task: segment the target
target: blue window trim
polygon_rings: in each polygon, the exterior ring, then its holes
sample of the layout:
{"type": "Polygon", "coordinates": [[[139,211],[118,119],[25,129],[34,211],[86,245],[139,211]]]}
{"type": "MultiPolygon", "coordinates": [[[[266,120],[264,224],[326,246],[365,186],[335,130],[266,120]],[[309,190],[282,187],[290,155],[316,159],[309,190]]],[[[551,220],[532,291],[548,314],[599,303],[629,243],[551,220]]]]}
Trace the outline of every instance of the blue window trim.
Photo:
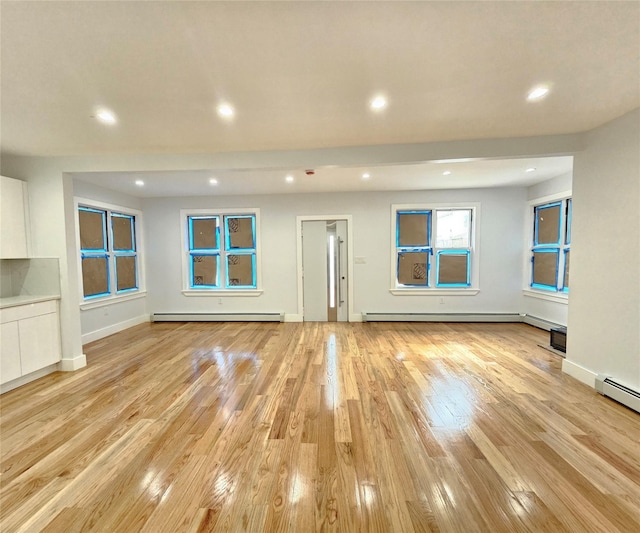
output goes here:
{"type": "Polygon", "coordinates": [[[396,212],[396,247],[398,250],[410,248],[431,248],[431,240],[432,218],[432,210],[404,210],[396,212]],[[419,244],[414,246],[400,245],[400,215],[412,214],[427,215],[427,244],[419,244]]]}
{"type": "Polygon", "coordinates": [[[125,253],[119,251],[118,253],[114,253],[114,269],[116,280],[115,288],[116,290],[116,294],[123,294],[139,290],[138,269],[138,258],[136,252],[123,252],[125,253]],[[135,286],[129,288],[118,290],[118,281],[117,258],[119,257],[133,257],[135,262],[135,286]]]}
{"type": "Polygon", "coordinates": [[[190,272],[189,285],[190,289],[216,289],[220,288],[220,253],[216,252],[211,253],[198,251],[189,251],[189,268],[190,272]],[[210,284],[195,284],[194,267],[194,256],[212,256],[217,257],[216,268],[216,278],[217,284],[214,285],[210,284]]]}
{"type": "Polygon", "coordinates": [[[563,250],[564,258],[563,268],[564,270],[562,277],[562,286],[561,291],[564,293],[569,293],[569,286],[565,286],[564,283],[566,277],[567,265],[567,254],[571,251],[568,248],[563,250]]]}
{"type": "Polygon", "coordinates": [[[92,253],[81,252],[81,259],[100,258],[105,260],[106,267],[106,271],[107,291],[105,292],[82,296],[86,300],[98,298],[111,295],[111,290],[109,257],[108,253],[92,253]]]}
{"type": "Polygon", "coordinates": [[[135,216],[112,212],[111,215],[111,224],[112,242],[114,245],[113,249],[114,253],[124,253],[135,254],[136,250],[135,222],[135,216]],[[125,218],[130,220],[131,234],[132,249],[115,249],[115,242],[113,239],[113,218],[125,218]]]}
{"type": "Polygon", "coordinates": [[[81,252],[93,252],[97,253],[102,252],[108,253],[107,226],[106,220],[107,212],[108,211],[100,209],[87,207],[83,206],[79,206],[77,210],[87,212],[96,213],[100,214],[102,218],[102,228],[103,248],[81,248],[81,252]]]}
{"type": "Polygon", "coordinates": [[[256,255],[255,251],[245,251],[239,252],[238,249],[234,249],[233,253],[229,252],[226,255],[225,262],[226,260],[225,269],[225,288],[230,289],[257,289],[257,278],[256,259],[256,255]],[[250,255],[252,259],[252,285],[230,285],[229,274],[229,267],[228,263],[230,255],[250,255]]]}
{"type": "Polygon", "coordinates": [[[560,201],[535,207],[534,214],[534,246],[547,246],[560,245],[561,239],[561,231],[562,223],[561,225],[562,215],[562,201],[560,201]],[[554,207],[559,207],[558,226],[558,232],[556,241],[551,243],[539,243],[538,238],[539,226],[538,222],[539,218],[539,213],[546,209],[556,208],[554,207]]]}
{"type": "Polygon", "coordinates": [[[470,261],[470,251],[466,249],[448,249],[446,250],[439,250],[436,254],[436,287],[471,287],[470,273],[471,268],[470,261]],[[440,259],[441,255],[465,255],[467,259],[467,278],[466,283],[439,283],[440,259]]]}
{"type": "Polygon", "coordinates": [[[566,218],[565,241],[565,245],[569,246],[571,243],[571,236],[572,214],[572,197],[567,200],[566,218]]]}
{"type": "MultiPolygon", "coordinates": [[[[213,252],[219,252],[220,248],[220,223],[218,215],[205,215],[201,216],[188,216],[188,240],[189,252],[198,251],[207,252],[209,255],[213,252]],[[193,220],[215,220],[216,224],[216,242],[218,246],[215,248],[195,248],[193,241],[193,220]]],[[[202,255],[208,255],[206,254],[199,254],[202,255]]]]}
{"type": "Polygon", "coordinates": [[[560,252],[559,248],[539,248],[532,250],[531,261],[532,266],[531,271],[531,287],[534,288],[549,291],[558,292],[557,284],[558,276],[559,264],[560,252]],[[534,283],[535,271],[535,253],[552,253],[556,254],[555,277],[556,281],[556,285],[549,285],[537,283],[534,283]]]}
{"type": "Polygon", "coordinates": [[[420,247],[406,247],[398,248],[397,252],[396,269],[396,282],[398,287],[415,287],[426,288],[430,287],[431,256],[433,255],[433,251],[431,247],[426,247],[422,246],[420,247]],[[407,253],[427,253],[426,280],[426,284],[402,284],[397,281],[400,264],[400,258],[407,253]]]}
{"type": "Polygon", "coordinates": [[[235,254],[236,251],[255,251],[256,247],[256,218],[254,214],[248,215],[225,215],[224,218],[225,240],[225,249],[229,254],[232,250],[235,254]],[[251,219],[252,223],[252,230],[253,246],[248,248],[244,248],[232,247],[230,242],[229,221],[231,219],[251,219]]]}

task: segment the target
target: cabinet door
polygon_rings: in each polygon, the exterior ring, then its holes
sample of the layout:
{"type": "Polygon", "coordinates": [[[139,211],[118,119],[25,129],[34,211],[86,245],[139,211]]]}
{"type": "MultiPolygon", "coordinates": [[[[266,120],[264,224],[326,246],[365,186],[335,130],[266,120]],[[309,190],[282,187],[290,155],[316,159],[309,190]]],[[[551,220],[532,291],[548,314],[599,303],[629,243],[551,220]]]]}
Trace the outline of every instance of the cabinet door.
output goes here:
{"type": "Polygon", "coordinates": [[[19,342],[18,321],[0,324],[0,383],[5,383],[21,376],[22,374],[21,370],[20,349],[19,342]]]}
{"type": "Polygon", "coordinates": [[[27,251],[27,240],[26,235],[24,182],[2,176],[0,184],[2,192],[0,196],[0,225],[2,232],[0,236],[0,258],[25,258],[28,256],[27,251]]]}
{"type": "Polygon", "coordinates": [[[57,313],[51,313],[34,317],[23,319],[19,321],[19,329],[21,364],[23,375],[30,373],[60,361],[60,343],[58,317],[57,313]]]}

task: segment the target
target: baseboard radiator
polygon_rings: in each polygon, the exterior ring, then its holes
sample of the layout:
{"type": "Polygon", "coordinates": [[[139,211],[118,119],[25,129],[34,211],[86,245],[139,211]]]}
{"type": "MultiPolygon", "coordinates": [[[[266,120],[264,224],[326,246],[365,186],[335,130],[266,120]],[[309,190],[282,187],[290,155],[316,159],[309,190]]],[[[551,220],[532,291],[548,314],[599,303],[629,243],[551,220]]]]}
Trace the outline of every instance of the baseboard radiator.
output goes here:
{"type": "Polygon", "coordinates": [[[522,322],[522,316],[514,313],[362,313],[362,321],[365,322],[522,322]]]}
{"type": "Polygon", "coordinates": [[[155,313],[151,315],[152,322],[284,322],[284,313],[155,313]]]}
{"type": "Polygon", "coordinates": [[[640,393],[626,386],[616,382],[611,378],[599,374],[596,379],[596,389],[599,393],[612,399],[622,404],[639,413],[640,413],[640,393]]]}

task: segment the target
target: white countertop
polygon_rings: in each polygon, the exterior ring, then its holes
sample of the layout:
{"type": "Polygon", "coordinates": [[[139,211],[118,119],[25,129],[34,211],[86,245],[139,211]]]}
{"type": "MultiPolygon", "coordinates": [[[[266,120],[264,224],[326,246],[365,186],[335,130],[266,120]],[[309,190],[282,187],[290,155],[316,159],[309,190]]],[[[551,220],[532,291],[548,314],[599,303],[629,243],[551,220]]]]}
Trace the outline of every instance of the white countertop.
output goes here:
{"type": "Polygon", "coordinates": [[[0,308],[5,308],[31,304],[45,301],[54,300],[59,300],[61,295],[20,295],[22,296],[17,296],[2,298],[0,298],[0,308]]]}

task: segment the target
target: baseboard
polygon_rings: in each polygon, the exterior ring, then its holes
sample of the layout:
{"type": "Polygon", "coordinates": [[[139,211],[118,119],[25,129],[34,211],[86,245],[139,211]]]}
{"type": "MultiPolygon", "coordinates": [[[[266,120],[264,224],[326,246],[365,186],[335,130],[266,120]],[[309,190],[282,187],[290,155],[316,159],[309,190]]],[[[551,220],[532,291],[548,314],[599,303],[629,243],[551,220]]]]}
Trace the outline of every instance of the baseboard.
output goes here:
{"type": "Polygon", "coordinates": [[[0,385],[0,394],[4,393],[22,386],[59,370],[59,363],[55,363],[43,368],[0,385]]]}
{"type": "Polygon", "coordinates": [[[362,313],[362,322],[444,322],[521,322],[522,318],[520,314],[514,313],[362,313]]]}
{"type": "Polygon", "coordinates": [[[64,358],[60,360],[59,367],[59,371],[69,372],[77,370],[86,366],[87,365],[86,358],[84,353],[74,358],[64,358]]]}
{"type": "Polygon", "coordinates": [[[150,321],[149,315],[140,315],[140,316],[103,328],[87,333],[82,335],[82,343],[83,345],[100,339],[119,332],[134,326],[150,321]]]}
{"type": "Polygon", "coordinates": [[[303,316],[299,314],[285,314],[284,317],[284,322],[303,322],[303,316]]]}
{"type": "Polygon", "coordinates": [[[544,330],[549,331],[553,328],[566,327],[566,326],[537,317],[530,315],[526,314],[522,316],[522,322],[544,330]]]}
{"type": "Polygon", "coordinates": [[[349,315],[349,322],[363,322],[363,314],[361,313],[353,313],[349,315]]]}
{"type": "Polygon", "coordinates": [[[151,315],[152,322],[283,322],[285,319],[285,313],[155,313],[151,315]]]}
{"type": "Polygon", "coordinates": [[[591,371],[565,358],[562,363],[562,371],[572,377],[592,388],[595,388],[597,373],[591,371]]]}

